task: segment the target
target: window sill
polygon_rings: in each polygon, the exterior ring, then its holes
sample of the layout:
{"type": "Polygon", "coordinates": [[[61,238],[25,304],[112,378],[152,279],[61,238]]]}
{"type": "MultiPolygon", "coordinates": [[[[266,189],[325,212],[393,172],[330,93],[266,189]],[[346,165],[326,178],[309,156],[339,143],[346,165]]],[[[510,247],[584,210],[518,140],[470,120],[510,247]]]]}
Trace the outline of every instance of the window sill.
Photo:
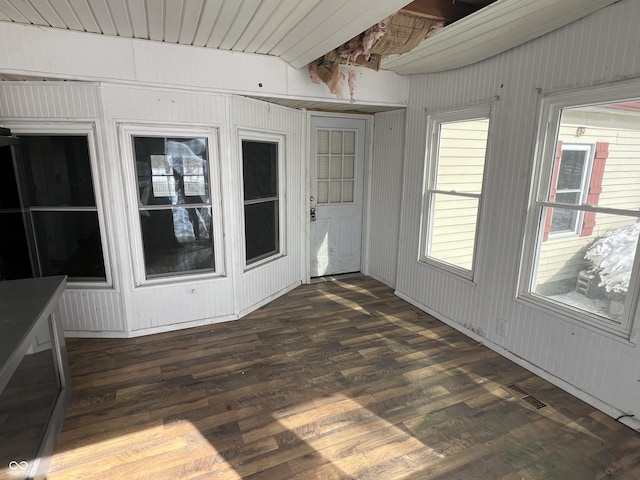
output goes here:
{"type": "Polygon", "coordinates": [[[84,290],[89,291],[98,290],[115,289],[112,283],[108,281],[75,281],[67,278],[66,289],[72,291],[84,290]]]}
{"type": "Polygon", "coordinates": [[[582,313],[578,310],[548,301],[539,296],[526,293],[522,293],[515,296],[515,301],[525,306],[555,317],[559,320],[577,326],[619,342],[628,346],[634,347],[637,345],[630,339],[631,332],[613,321],[609,321],[590,315],[582,313]]]}
{"type": "Polygon", "coordinates": [[[428,257],[423,257],[418,259],[418,263],[423,266],[436,270],[464,283],[477,288],[477,284],[473,279],[473,271],[464,270],[428,257]]]}
{"type": "Polygon", "coordinates": [[[160,277],[156,277],[142,280],[136,284],[135,288],[141,288],[180,285],[180,284],[219,280],[228,278],[224,274],[212,272],[206,272],[208,273],[196,274],[191,273],[182,275],[177,274],[173,276],[160,277]]]}
{"type": "Polygon", "coordinates": [[[267,265],[287,256],[283,253],[279,253],[274,255],[267,257],[249,265],[245,265],[243,273],[247,273],[263,266],[267,265]]]}

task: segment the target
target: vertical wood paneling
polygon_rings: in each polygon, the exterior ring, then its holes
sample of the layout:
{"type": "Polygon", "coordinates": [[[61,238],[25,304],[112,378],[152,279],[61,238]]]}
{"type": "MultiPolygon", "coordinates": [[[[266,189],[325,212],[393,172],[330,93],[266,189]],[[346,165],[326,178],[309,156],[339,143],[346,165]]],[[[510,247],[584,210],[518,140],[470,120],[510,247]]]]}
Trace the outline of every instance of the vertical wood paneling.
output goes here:
{"type": "Polygon", "coordinates": [[[404,156],[405,124],[406,115],[404,110],[399,110],[376,114],[374,120],[373,149],[371,172],[370,207],[368,242],[369,240],[368,259],[369,274],[395,288],[396,282],[397,259],[400,216],[400,208],[402,189],[402,176],[404,156]]]}
{"type": "MultiPolygon", "coordinates": [[[[302,239],[304,230],[303,217],[306,162],[304,125],[307,119],[303,111],[291,109],[240,97],[231,97],[232,135],[231,139],[233,170],[237,173],[236,184],[240,185],[242,181],[242,156],[238,139],[237,129],[241,128],[285,135],[285,218],[280,219],[285,225],[285,244],[280,246],[284,249],[285,256],[276,259],[264,265],[244,271],[240,250],[238,249],[236,266],[237,276],[237,293],[240,312],[249,311],[276,294],[301,283],[302,279],[302,239]]],[[[235,188],[233,194],[235,198],[237,219],[234,223],[236,240],[240,245],[244,240],[244,232],[242,228],[242,201],[240,188],[235,188]]]]}
{"type": "MultiPolygon", "coordinates": [[[[223,201],[223,219],[215,219],[222,222],[225,240],[214,248],[224,250],[226,269],[225,276],[191,281],[186,277],[158,285],[144,285],[137,288],[132,281],[132,272],[123,272],[128,275],[122,279],[128,302],[127,307],[131,318],[130,329],[137,335],[162,328],[168,329],[195,322],[213,321],[217,318],[228,318],[234,316],[236,310],[234,301],[233,274],[229,266],[233,259],[232,245],[228,233],[233,227],[233,218],[226,212],[226,200],[233,186],[229,184],[230,159],[226,150],[227,141],[227,97],[221,95],[170,91],[150,88],[123,87],[110,85],[102,88],[102,98],[107,122],[112,128],[109,132],[109,149],[116,158],[123,175],[113,180],[120,181],[122,190],[136,190],[133,160],[124,153],[116,128],[117,124],[156,124],[162,127],[190,127],[217,131],[219,144],[210,147],[217,152],[219,174],[222,185],[212,185],[212,198],[214,202],[223,201]]],[[[120,212],[119,219],[120,225],[126,225],[128,216],[137,222],[137,209],[128,207],[124,198],[113,198],[113,208],[120,212]]],[[[118,240],[123,248],[130,249],[129,242],[138,240],[125,237],[118,240]]]]}
{"type": "Polygon", "coordinates": [[[407,114],[407,134],[397,291],[440,313],[442,317],[463,325],[524,359],[596,398],[623,411],[640,415],[640,390],[637,379],[640,354],[633,346],[575,325],[514,300],[535,144],[539,96],[536,89],[548,92],[591,85],[640,75],[640,37],[636,26],[640,20],[640,1],[623,1],[563,28],[491,59],[455,71],[413,77],[407,114]],[[419,231],[426,110],[475,104],[499,96],[493,119],[493,132],[482,213],[475,286],[415,262],[419,231]],[[507,338],[495,334],[496,317],[509,321],[507,338]]]}
{"type": "MultiPolygon", "coordinates": [[[[100,100],[98,86],[90,84],[54,82],[44,83],[17,82],[0,84],[0,125],[4,121],[14,122],[17,120],[35,123],[41,125],[58,120],[67,122],[72,121],[97,122],[100,114],[100,100]]],[[[66,290],[61,300],[63,325],[67,333],[80,332],[112,332],[123,335],[126,329],[122,309],[122,301],[120,293],[110,287],[86,289],[71,287],[66,290]]],[[[107,197],[102,203],[107,206],[111,203],[107,197]]],[[[98,153],[98,162],[103,158],[102,152],[98,153]]],[[[108,230],[108,226],[103,223],[102,228],[108,230]]]]}
{"type": "Polygon", "coordinates": [[[98,290],[88,292],[67,289],[63,295],[60,303],[61,307],[61,315],[63,326],[66,332],[73,336],[73,332],[116,332],[125,333],[126,327],[122,312],[121,298],[118,292],[111,290],[102,291],[98,290]]]}
{"type": "Polygon", "coordinates": [[[99,97],[96,85],[75,83],[64,83],[60,82],[50,83],[31,83],[27,82],[11,83],[0,83],[0,116],[5,119],[44,118],[75,118],[79,119],[96,118],[99,114],[99,97]]]}

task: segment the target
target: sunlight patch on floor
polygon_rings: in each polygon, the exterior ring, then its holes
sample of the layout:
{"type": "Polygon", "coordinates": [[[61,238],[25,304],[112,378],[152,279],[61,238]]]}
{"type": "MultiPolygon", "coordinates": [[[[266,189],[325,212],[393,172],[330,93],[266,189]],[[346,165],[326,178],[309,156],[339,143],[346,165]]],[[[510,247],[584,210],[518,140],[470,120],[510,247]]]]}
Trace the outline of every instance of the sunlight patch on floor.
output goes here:
{"type": "Polygon", "coordinates": [[[445,456],[428,447],[412,435],[371,412],[365,406],[373,400],[366,395],[364,403],[340,394],[334,394],[329,397],[320,399],[318,407],[312,410],[278,418],[280,424],[300,437],[322,457],[322,461],[316,462],[313,468],[318,468],[324,464],[329,464],[348,475],[357,475],[371,466],[383,469],[385,462],[396,464],[399,456],[420,456],[423,461],[426,455],[436,461],[445,456]],[[317,427],[313,429],[304,428],[312,419],[317,427]]]}
{"type": "Polygon", "coordinates": [[[216,478],[238,480],[242,478],[234,469],[218,452],[194,424],[185,420],[180,420],[164,425],[159,425],[119,435],[116,437],[79,446],[75,449],[54,454],[47,480],[63,480],[71,478],[104,479],[106,480],[148,478],[156,472],[162,472],[163,479],[168,472],[174,471],[177,478],[188,478],[189,474],[201,474],[208,471],[216,478]],[[74,459],[74,466],[57,473],[64,468],[67,460],[71,455],[74,459]],[[80,457],[85,461],[77,461],[80,457]]]}

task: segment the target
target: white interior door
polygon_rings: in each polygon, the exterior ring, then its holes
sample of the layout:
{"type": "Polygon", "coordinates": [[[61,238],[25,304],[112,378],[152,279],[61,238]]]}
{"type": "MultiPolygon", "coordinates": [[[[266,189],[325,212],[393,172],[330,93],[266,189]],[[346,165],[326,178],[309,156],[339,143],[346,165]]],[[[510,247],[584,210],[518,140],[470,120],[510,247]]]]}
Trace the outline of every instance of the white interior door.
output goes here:
{"type": "Polygon", "coordinates": [[[366,120],[323,116],[311,116],[311,201],[310,224],[310,276],[314,277],[335,274],[357,272],[361,270],[361,254],[365,142],[366,120]]]}

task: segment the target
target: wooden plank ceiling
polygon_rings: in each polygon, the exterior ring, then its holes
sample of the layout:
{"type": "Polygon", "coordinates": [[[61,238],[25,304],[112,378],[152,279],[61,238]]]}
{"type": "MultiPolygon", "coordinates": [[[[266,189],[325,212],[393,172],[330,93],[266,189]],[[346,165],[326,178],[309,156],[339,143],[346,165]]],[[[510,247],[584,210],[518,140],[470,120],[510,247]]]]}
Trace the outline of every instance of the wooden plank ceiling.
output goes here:
{"type": "Polygon", "coordinates": [[[403,0],[247,0],[0,0],[0,22],[12,22],[116,36],[275,56],[279,57],[295,68],[301,68],[359,34],[404,7],[417,14],[445,21],[449,25],[409,53],[387,57],[381,67],[402,74],[427,73],[455,68],[482,60],[551,31],[618,0],[420,0],[412,2],[403,0]]]}

